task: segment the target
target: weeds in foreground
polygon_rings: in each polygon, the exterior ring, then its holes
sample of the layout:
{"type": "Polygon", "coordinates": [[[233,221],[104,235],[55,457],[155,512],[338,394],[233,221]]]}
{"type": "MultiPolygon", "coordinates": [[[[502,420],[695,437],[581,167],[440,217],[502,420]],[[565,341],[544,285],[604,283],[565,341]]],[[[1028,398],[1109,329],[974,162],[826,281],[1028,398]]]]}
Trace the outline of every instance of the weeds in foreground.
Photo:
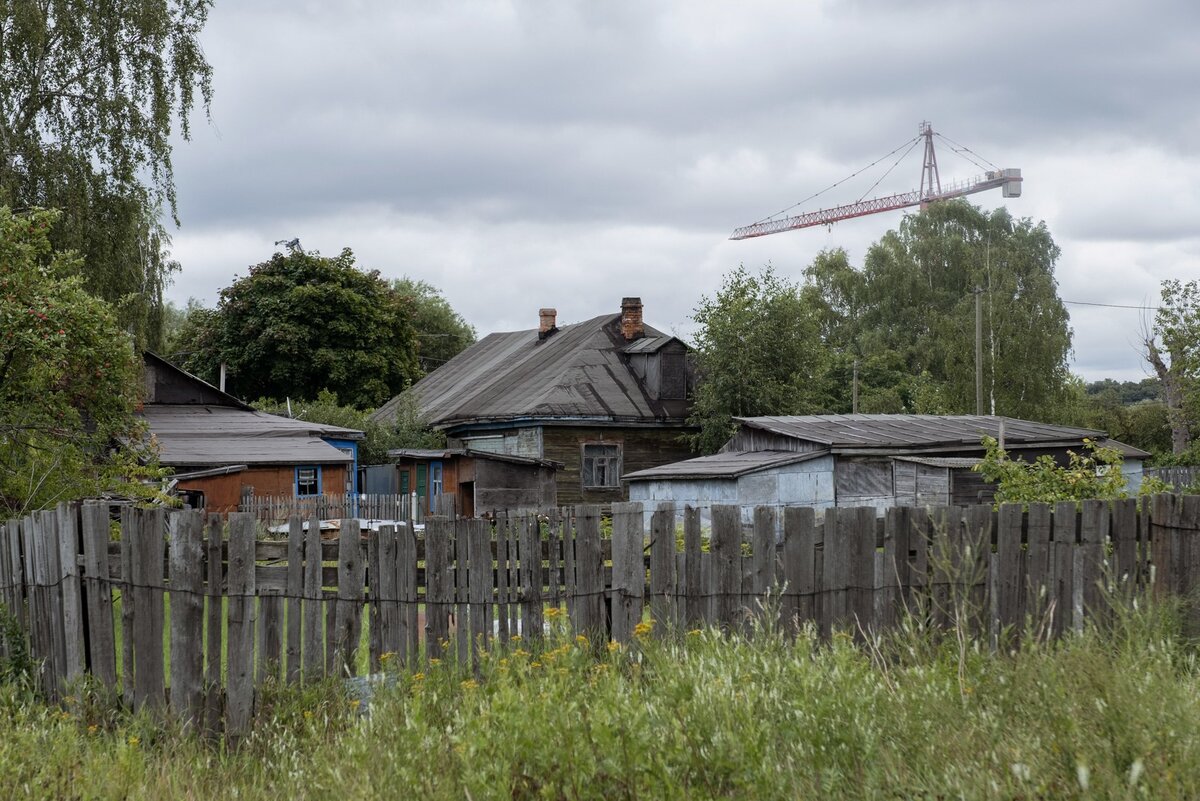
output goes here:
{"type": "Polygon", "coordinates": [[[997,653],[985,642],[936,635],[916,618],[862,646],[846,631],[822,645],[811,628],[792,638],[770,625],[755,626],[743,637],[702,629],[659,640],[646,629],[631,647],[600,647],[563,629],[540,645],[519,639],[482,657],[474,673],[441,662],[413,671],[394,669],[366,701],[333,682],[306,688],[268,687],[261,696],[255,732],[234,749],[141,716],[84,714],[85,706],[45,707],[11,684],[0,687],[0,783],[11,797],[368,799],[398,793],[430,798],[969,798],[1188,798],[1200,796],[1200,698],[1195,647],[1181,635],[1175,609],[1131,603],[1099,627],[1051,643],[1025,635],[997,653]]]}

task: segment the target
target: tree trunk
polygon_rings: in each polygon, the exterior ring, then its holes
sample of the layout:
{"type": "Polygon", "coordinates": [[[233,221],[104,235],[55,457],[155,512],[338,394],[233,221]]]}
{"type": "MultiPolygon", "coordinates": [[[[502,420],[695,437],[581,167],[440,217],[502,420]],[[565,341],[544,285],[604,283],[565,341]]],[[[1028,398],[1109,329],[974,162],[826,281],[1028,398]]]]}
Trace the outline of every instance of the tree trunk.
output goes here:
{"type": "Polygon", "coordinates": [[[1191,439],[1189,426],[1183,404],[1183,392],[1181,376],[1174,372],[1164,363],[1161,353],[1152,339],[1147,339],[1145,343],[1146,347],[1146,357],[1162,383],[1164,399],[1166,403],[1168,420],[1171,427],[1172,447],[1173,454],[1181,454],[1187,449],[1191,439]]]}

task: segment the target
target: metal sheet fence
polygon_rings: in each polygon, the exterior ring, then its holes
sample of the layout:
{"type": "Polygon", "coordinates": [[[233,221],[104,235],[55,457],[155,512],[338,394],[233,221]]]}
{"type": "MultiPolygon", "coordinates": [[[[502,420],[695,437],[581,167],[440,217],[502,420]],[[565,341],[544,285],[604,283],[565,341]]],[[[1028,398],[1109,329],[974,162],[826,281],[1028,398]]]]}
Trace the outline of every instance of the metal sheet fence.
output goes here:
{"type": "Polygon", "coordinates": [[[1190,595],[1200,576],[1200,498],[1160,494],[1140,507],[1133,501],[1014,505],[1000,507],[894,508],[880,520],[872,509],[759,508],[745,527],[735,506],[713,506],[709,530],[702,529],[699,509],[659,506],[646,524],[641,504],[615,504],[608,519],[594,506],[546,510],[543,514],[497,515],[495,520],[429,518],[423,526],[401,523],[370,530],[347,518],[334,533],[320,531],[319,518],[291,518],[286,540],[261,538],[254,514],[206,515],[200,511],[112,510],[104,503],[67,504],[0,525],[0,601],[16,619],[23,643],[37,661],[39,687],[51,698],[62,696],[86,672],[133,707],[159,710],[207,729],[241,733],[252,723],[257,688],[269,680],[305,682],[393,665],[415,669],[433,657],[473,664],[480,649],[506,648],[518,632],[528,649],[552,626],[564,626],[600,644],[714,625],[736,632],[767,616],[786,632],[810,624],[825,638],[840,630],[861,637],[913,614],[941,626],[963,625],[994,641],[1032,627],[1048,637],[1081,628],[1087,618],[1108,613],[1108,592],[1190,595]]]}

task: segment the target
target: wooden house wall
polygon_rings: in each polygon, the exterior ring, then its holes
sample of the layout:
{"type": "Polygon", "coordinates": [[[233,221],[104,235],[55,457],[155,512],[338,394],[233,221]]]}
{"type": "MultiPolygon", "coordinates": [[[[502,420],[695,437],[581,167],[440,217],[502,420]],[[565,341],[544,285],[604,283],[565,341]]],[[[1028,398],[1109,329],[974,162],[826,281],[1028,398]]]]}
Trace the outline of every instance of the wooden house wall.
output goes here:
{"type": "Polygon", "coordinates": [[[544,427],[542,434],[544,450],[543,458],[561,463],[565,466],[556,473],[557,500],[560,505],[570,505],[582,503],[611,503],[628,499],[628,486],[624,483],[613,489],[583,489],[581,481],[582,447],[584,443],[620,443],[622,450],[621,474],[628,473],[690,458],[694,455],[681,438],[686,433],[684,428],[629,428],[607,427],[565,427],[544,427]]]}
{"type": "Polygon", "coordinates": [[[554,469],[538,465],[524,465],[484,459],[475,460],[474,503],[476,513],[500,510],[537,508],[541,509],[557,506],[554,469]]]}
{"type": "Polygon", "coordinates": [[[727,452],[752,451],[764,451],[769,450],[791,452],[809,452],[828,449],[825,445],[814,442],[759,429],[741,427],[721,450],[727,452]]]}
{"type": "MultiPolygon", "coordinates": [[[[178,483],[179,490],[198,490],[205,494],[205,508],[213,512],[237,511],[244,487],[253,487],[254,494],[260,496],[293,496],[295,492],[295,466],[260,466],[231,474],[183,480],[178,483]]],[[[347,467],[343,465],[321,465],[321,489],[323,493],[334,494],[344,493],[347,476],[347,467]]]]}
{"type": "Polygon", "coordinates": [[[836,458],[834,474],[836,501],[838,507],[868,506],[883,510],[895,504],[895,490],[893,478],[893,460],[886,457],[853,457],[841,456],[836,458]]]}

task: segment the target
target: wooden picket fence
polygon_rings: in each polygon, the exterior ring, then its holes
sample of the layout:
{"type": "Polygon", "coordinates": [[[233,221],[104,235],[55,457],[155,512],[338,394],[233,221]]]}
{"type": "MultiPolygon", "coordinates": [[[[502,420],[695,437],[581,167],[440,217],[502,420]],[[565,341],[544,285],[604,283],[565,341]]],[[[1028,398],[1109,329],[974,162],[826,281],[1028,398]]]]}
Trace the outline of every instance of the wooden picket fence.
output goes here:
{"type": "Polygon", "coordinates": [[[712,506],[705,532],[700,509],[661,506],[646,517],[640,504],[614,504],[609,537],[598,506],[549,510],[539,515],[498,515],[496,520],[429,518],[424,526],[404,524],[363,531],[358,520],[345,519],[331,539],[323,537],[318,519],[291,518],[287,540],[262,538],[254,515],[112,508],[103,503],[67,504],[0,525],[0,601],[15,617],[38,667],[37,680],[48,698],[62,697],[86,673],[132,707],[160,710],[197,725],[238,735],[251,724],[257,688],[270,679],[295,682],[357,674],[364,626],[370,673],[388,662],[414,670],[431,658],[456,659],[469,666],[483,648],[505,648],[517,632],[534,647],[548,625],[564,625],[596,642],[632,642],[642,622],[653,619],[655,635],[710,625],[737,631],[768,614],[785,632],[810,622],[824,638],[841,629],[858,636],[885,629],[911,613],[943,626],[964,625],[995,641],[1031,621],[1049,636],[1082,627],[1087,618],[1107,614],[1109,592],[1191,595],[1200,576],[1200,497],[1161,495],[1142,505],[1129,501],[965,507],[892,509],[880,520],[873,509],[757,508],[751,526],[743,526],[737,506],[712,506]]]}
{"type": "Polygon", "coordinates": [[[292,517],[298,515],[306,519],[316,516],[321,519],[357,518],[371,520],[415,521],[420,524],[428,514],[453,516],[456,508],[456,496],[452,493],[425,498],[413,493],[409,495],[395,494],[325,494],[313,496],[270,496],[248,495],[240,499],[238,511],[250,513],[262,524],[269,526],[287,522],[292,517]]]}

